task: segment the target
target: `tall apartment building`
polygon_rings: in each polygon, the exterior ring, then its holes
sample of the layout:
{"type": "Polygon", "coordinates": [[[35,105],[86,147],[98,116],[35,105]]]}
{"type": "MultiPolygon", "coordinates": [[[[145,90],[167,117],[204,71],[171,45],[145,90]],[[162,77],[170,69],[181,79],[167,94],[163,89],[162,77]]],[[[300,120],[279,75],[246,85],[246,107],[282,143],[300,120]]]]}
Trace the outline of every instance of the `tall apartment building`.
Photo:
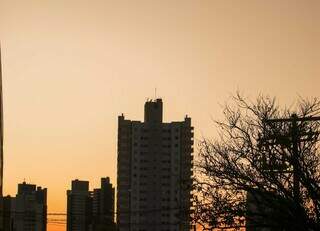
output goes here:
{"type": "Polygon", "coordinates": [[[163,104],[161,99],[145,102],[144,122],[127,120],[122,115],[118,117],[118,142],[117,215],[117,224],[120,231],[190,231],[190,217],[192,175],[193,157],[193,128],[191,125],[191,118],[186,116],[184,121],[167,123],[163,123],[163,104]]]}
{"type": "Polygon", "coordinates": [[[94,188],[93,192],[89,191],[89,181],[84,181],[76,180],[72,181],[72,189],[67,191],[67,231],[115,231],[116,227],[114,221],[114,198],[115,190],[110,182],[110,178],[108,177],[106,178],[101,178],[101,188],[95,189],[94,188]]]}
{"type": "MultiPolygon", "coordinates": [[[[36,185],[23,182],[22,184],[18,184],[18,192],[15,198],[6,197],[6,207],[10,206],[10,208],[5,208],[8,213],[10,210],[10,218],[6,217],[6,226],[4,230],[17,231],[47,231],[47,188],[36,187],[36,185]]],[[[9,216],[9,213],[5,215],[9,216]]]]}
{"type": "Polygon", "coordinates": [[[91,216],[92,206],[92,199],[91,194],[89,191],[89,181],[81,181],[77,179],[72,181],[72,185],[71,190],[67,190],[67,231],[92,231],[92,226],[91,222],[92,218],[91,216]]]}

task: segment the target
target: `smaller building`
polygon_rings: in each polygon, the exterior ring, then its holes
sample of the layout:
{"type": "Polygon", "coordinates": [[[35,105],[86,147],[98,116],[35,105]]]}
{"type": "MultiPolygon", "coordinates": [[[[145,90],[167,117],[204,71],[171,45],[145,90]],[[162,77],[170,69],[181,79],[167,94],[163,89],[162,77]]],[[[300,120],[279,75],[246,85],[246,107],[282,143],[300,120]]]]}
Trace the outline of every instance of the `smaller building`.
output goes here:
{"type": "Polygon", "coordinates": [[[3,227],[2,227],[4,231],[9,231],[13,230],[13,223],[11,211],[11,205],[12,197],[8,195],[9,196],[3,197],[1,198],[1,202],[3,211],[2,224],[3,227]]]}
{"type": "Polygon", "coordinates": [[[89,191],[89,181],[81,181],[77,179],[72,181],[72,185],[71,190],[67,190],[67,231],[87,231],[92,230],[91,220],[92,200],[91,194],[89,191]]]}
{"type": "Polygon", "coordinates": [[[110,179],[111,178],[107,177],[105,178],[101,178],[101,188],[99,189],[94,189],[93,194],[93,230],[96,231],[107,231],[105,230],[111,231],[115,230],[114,215],[114,202],[115,190],[111,183],[110,184],[110,179]]]}
{"type": "Polygon", "coordinates": [[[47,189],[45,188],[43,189],[33,184],[28,184],[24,181],[22,184],[18,184],[18,192],[16,197],[12,197],[8,196],[3,198],[4,212],[5,212],[4,221],[4,231],[46,231],[47,221],[47,189]]]}
{"type": "Polygon", "coordinates": [[[72,181],[72,189],[67,191],[67,231],[116,231],[114,220],[114,198],[115,190],[110,181],[109,177],[105,178],[101,178],[101,188],[95,189],[93,191],[89,191],[89,182],[87,181],[76,180],[72,181]]]}

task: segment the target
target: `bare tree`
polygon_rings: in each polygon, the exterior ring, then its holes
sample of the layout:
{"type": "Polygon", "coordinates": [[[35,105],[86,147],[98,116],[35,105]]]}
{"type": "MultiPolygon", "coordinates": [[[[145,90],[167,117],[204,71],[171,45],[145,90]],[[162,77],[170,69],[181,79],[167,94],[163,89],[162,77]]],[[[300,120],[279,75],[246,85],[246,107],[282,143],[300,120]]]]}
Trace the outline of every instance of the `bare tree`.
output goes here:
{"type": "Polygon", "coordinates": [[[296,230],[303,231],[320,230],[320,155],[317,142],[319,137],[320,122],[316,116],[320,114],[320,101],[316,98],[312,100],[299,99],[296,107],[281,109],[274,98],[259,96],[253,103],[238,94],[233,99],[233,104],[225,106],[224,112],[225,120],[215,122],[220,135],[218,139],[214,140],[203,139],[200,143],[199,159],[195,165],[194,204],[194,220],[202,226],[204,230],[212,230],[216,228],[225,229],[229,228],[240,229],[246,226],[247,230],[275,230],[288,231],[296,230]]]}

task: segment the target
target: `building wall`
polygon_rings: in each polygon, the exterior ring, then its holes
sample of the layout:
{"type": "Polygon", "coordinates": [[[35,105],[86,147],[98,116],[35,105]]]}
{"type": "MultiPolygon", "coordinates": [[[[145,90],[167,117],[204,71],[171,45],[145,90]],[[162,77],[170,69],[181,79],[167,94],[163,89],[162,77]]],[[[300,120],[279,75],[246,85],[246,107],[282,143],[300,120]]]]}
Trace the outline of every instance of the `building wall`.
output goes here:
{"type": "Polygon", "coordinates": [[[120,231],[124,230],[129,231],[130,229],[130,204],[131,182],[131,159],[132,137],[132,126],[131,121],[125,120],[124,116],[120,116],[118,120],[118,157],[117,161],[118,165],[117,174],[117,222],[120,231]]]}
{"type": "Polygon", "coordinates": [[[12,197],[8,196],[1,198],[2,199],[3,207],[3,229],[1,230],[8,231],[12,231],[13,229],[13,223],[11,211],[12,197]]]}

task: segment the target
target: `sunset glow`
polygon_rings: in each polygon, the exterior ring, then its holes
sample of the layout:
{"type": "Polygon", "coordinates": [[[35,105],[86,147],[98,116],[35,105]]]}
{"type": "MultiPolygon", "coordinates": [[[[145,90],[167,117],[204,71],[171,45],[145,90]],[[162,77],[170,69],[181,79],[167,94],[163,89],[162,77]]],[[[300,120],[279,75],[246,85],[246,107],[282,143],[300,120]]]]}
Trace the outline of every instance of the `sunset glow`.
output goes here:
{"type": "MultiPolygon", "coordinates": [[[[143,105],[147,98],[162,97],[164,104],[164,121],[181,121],[187,114],[191,117],[195,132],[195,140],[216,135],[212,120],[222,118],[221,106],[238,90],[252,98],[261,93],[276,96],[282,104],[290,106],[297,97],[319,97],[320,75],[320,1],[282,0],[244,0],[240,1],[226,0],[158,0],[117,0],[48,0],[44,1],[36,0],[23,1],[13,0],[0,0],[0,35],[3,71],[4,117],[4,194],[16,195],[17,184],[24,181],[48,188],[48,213],[66,213],[66,190],[70,189],[71,179],[89,180],[91,189],[98,186],[101,177],[110,176],[112,185],[116,185],[117,133],[117,117],[122,113],[134,120],[143,120],[143,105]]],[[[50,219],[66,219],[49,216],[48,231],[65,230],[64,220],[59,224],[50,223],[50,219]]]]}

